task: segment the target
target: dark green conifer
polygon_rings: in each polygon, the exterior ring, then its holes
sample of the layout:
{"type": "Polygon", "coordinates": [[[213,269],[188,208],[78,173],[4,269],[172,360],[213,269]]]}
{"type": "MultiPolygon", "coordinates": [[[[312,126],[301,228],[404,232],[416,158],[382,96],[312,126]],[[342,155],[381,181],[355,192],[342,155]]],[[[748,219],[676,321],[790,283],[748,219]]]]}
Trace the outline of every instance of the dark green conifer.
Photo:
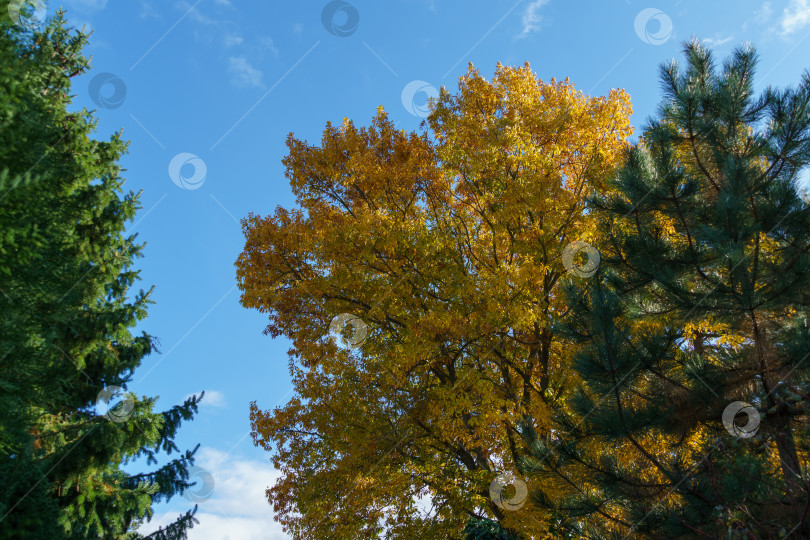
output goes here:
{"type": "MultiPolygon", "coordinates": [[[[61,11],[41,30],[21,28],[8,18],[5,7],[0,22],[0,538],[138,538],[136,527],[152,516],[152,505],[183,492],[196,449],[184,452],[155,471],[134,475],[124,472],[121,466],[139,457],[156,466],[157,453],[180,453],[173,440],[182,422],[192,419],[200,398],[194,397],[165,412],[152,411],[156,398],[131,395],[114,409],[115,422],[99,414],[94,404],[105,387],[126,387],[144,357],[155,349],[154,338],[147,334],[133,335],[132,328],[146,316],[149,292],[129,292],[139,277],[132,264],[142,251],[134,236],[125,234],[125,225],[139,209],[138,195],[124,192],[118,162],[128,146],[118,133],[103,141],[92,138],[97,124],[91,111],[71,109],[71,79],[88,71],[88,60],[81,54],[88,37],[67,26],[61,11]]],[[[152,538],[180,539],[194,523],[193,509],[152,538]]]]}
{"type": "MultiPolygon", "coordinates": [[[[531,457],[523,464],[524,472],[544,478],[533,497],[565,518],[564,530],[587,538],[773,538],[810,536],[808,465],[810,388],[810,206],[798,193],[797,178],[810,161],[810,73],[793,90],[767,89],[758,97],[753,90],[757,54],[749,47],[738,48],[719,70],[710,52],[696,40],[685,46],[685,67],[674,62],[662,67],[660,74],[665,97],[658,117],[650,121],[612,186],[616,191],[593,196],[591,204],[605,234],[599,272],[590,279],[571,278],[565,287],[572,308],[559,327],[580,344],[575,367],[585,384],[572,403],[573,415],[559,415],[554,435],[542,440],[527,426],[531,457]],[[724,410],[735,401],[749,403],[758,429],[753,437],[731,435],[722,422],[724,410]],[[557,488],[568,492],[564,498],[551,498],[557,488]]],[[[731,427],[747,424],[742,414],[731,427]]]]}

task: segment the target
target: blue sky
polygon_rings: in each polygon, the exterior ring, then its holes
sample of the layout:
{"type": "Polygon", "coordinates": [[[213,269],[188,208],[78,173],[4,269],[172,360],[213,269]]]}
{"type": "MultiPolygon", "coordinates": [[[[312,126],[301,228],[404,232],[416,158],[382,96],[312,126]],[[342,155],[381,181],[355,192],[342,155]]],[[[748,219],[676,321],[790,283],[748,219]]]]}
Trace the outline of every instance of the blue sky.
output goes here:
{"type": "MultiPolygon", "coordinates": [[[[680,55],[681,43],[693,35],[707,40],[721,58],[743,41],[753,42],[761,56],[757,86],[797,84],[803,70],[810,67],[810,0],[713,2],[614,0],[567,2],[560,0],[354,0],[337,4],[320,0],[263,2],[238,0],[129,1],[63,0],[71,23],[94,30],[88,50],[94,69],[74,82],[75,104],[98,110],[100,138],[122,128],[131,145],[123,164],[128,189],[143,190],[141,212],[130,227],[147,245],[139,265],[144,288],[156,284],[150,317],[140,326],[160,339],[162,353],[147,358],[129,388],[140,395],[160,395],[158,407],[167,408],[194,392],[208,392],[197,419],[185,425],[177,441],[182,449],[201,443],[198,464],[210,472],[215,483],[211,498],[200,503],[200,525],[192,531],[191,539],[284,538],[262,493],[275,476],[267,454],[251,445],[247,404],[254,399],[265,409],[287,401],[291,386],[287,363],[288,342],[262,335],[266,317],[240,307],[233,263],[244,245],[238,220],[251,212],[266,215],[278,205],[292,207],[293,199],[281,164],[288,132],[317,143],[326,122],[351,118],[359,125],[366,125],[381,104],[401,129],[418,129],[426,97],[442,85],[453,90],[470,61],[489,77],[497,64],[522,65],[526,60],[543,80],[568,78],[583,92],[600,96],[619,86],[631,94],[636,129],[654,112],[660,100],[657,65],[680,55]]],[[[180,498],[160,507],[154,524],[167,522],[193,503],[180,498]]],[[[50,0],[47,11],[53,12],[60,3],[50,0]]]]}

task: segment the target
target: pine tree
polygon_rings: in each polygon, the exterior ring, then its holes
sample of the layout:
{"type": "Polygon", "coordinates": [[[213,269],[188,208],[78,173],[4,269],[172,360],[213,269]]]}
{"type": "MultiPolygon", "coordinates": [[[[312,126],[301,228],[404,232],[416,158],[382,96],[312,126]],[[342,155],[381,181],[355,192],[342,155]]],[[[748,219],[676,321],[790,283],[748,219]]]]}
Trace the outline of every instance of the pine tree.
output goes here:
{"type": "MultiPolygon", "coordinates": [[[[144,357],[155,349],[155,339],[147,334],[133,335],[131,328],[145,317],[150,293],[128,291],[139,277],[132,265],[143,247],[124,228],[139,207],[138,194],[123,192],[118,161],[128,146],[118,133],[105,140],[93,139],[97,121],[88,110],[71,110],[71,79],[87,71],[90,64],[81,53],[88,36],[68,27],[61,11],[40,31],[18,28],[5,16],[0,21],[0,420],[0,538],[137,538],[136,527],[152,517],[152,504],[171,498],[189,486],[187,466],[193,463],[195,447],[152,472],[130,476],[120,466],[138,458],[156,466],[158,453],[180,452],[173,440],[182,422],[192,419],[201,395],[163,412],[152,411],[156,398],[129,394],[105,416],[94,407],[98,397],[113,386],[124,390],[144,357]]],[[[194,508],[168,528],[154,533],[151,538],[172,539],[185,538],[187,529],[194,525],[194,508]]]]}
{"type": "Polygon", "coordinates": [[[656,119],[650,121],[611,187],[616,191],[594,195],[590,202],[604,232],[599,272],[590,279],[570,278],[564,287],[572,311],[558,324],[579,345],[575,367],[584,384],[571,404],[574,414],[558,414],[553,434],[540,438],[526,422],[525,437],[532,455],[522,463],[526,474],[541,476],[543,488],[532,493],[537,503],[566,515],[564,529],[585,537],[673,538],[677,537],[756,538],[808,537],[810,530],[808,511],[808,411],[810,396],[810,205],[798,194],[797,177],[810,160],[810,72],[804,75],[798,88],[780,90],[769,88],[757,97],[752,89],[757,58],[753,48],[741,47],[717,70],[712,54],[696,40],[685,45],[686,66],[663,65],[660,75],[666,96],[656,119]]]}
{"type": "Polygon", "coordinates": [[[464,530],[465,536],[465,540],[518,540],[517,537],[506,530],[496,521],[484,518],[483,519],[471,518],[468,522],[464,530]]]}

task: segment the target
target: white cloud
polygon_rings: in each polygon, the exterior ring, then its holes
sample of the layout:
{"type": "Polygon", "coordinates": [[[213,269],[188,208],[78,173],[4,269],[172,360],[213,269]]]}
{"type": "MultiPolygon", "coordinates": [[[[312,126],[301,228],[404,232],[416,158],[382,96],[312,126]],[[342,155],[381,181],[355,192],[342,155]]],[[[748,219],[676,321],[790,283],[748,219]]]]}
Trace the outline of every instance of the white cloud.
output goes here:
{"type": "Polygon", "coordinates": [[[86,12],[92,12],[101,10],[105,8],[107,4],[108,0],[68,0],[65,2],[68,6],[72,6],[79,10],[86,12]]]}
{"type": "MultiPolygon", "coordinates": [[[[209,471],[215,480],[212,496],[209,500],[200,503],[196,517],[200,523],[189,531],[189,540],[287,540],[291,537],[283,533],[282,526],[273,520],[273,511],[264,491],[275,483],[280,474],[268,463],[256,460],[236,459],[216,449],[205,447],[198,452],[195,464],[209,471]]],[[[173,522],[181,512],[182,506],[176,510],[156,514],[151,522],[143,526],[141,532],[149,533],[173,522]]]]}
{"type": "Polygon", "coordinates": [[[263,87],[262,83],[263,73],[251,65],[245,57],[230,57],[229,60],[228,72],[232,74],[231,83],[240,88],[255,87],[263,87]]]}
{"type": "Polygon", "coordinates": [[[770,2],[766,2],[754,13],[755,17],[755,21],[762,23],[767,22],[770,18],[772,14],[772,11],[770,2]]]}
{"type": "Polygon", "coordinates": [[[303,25],[299,23],[295,23],[293,26],[292,30],[293,34],[297,36],[301,36],[303,29],[303,25]]]}
{"type": "Polygon", "coordinates": [[[223,38],[223,43],[225,47],[231,47],[236,46],[242,44],[244,40],[241,36],[234,34],[226,34],[223,38]]]}
{"type": "MultiPolygon", "coordinates": [[[[226,403],[225,402],[225,397],[223,393],[219,391],[215,390],[205,390],[205,395],[200,403],[200,407],[224,407],[226,403]]],[[[185,396],[184,400],[190,398],[193,394],[189,394],[185,396]]],[[[199,396],[199,392],[195,394],[199,396]]]]}
{"type": "Polygon", "coordinates": [[[176,3],[175,7],[182,12],[187,13],[189,18],[204,25],[213,25],[219,22],[205,15],[197,9],[196,4],[193,5],[184,0],[176,3]]]}
{"type": "Polygon", "coordinates": [[[156,9],[146,0],[142,0],[141,5],[141,9],[139,13],[140,18],[144,19],[155,18],[160,18],[160,17],[156,9]]]}
{"type": "Polygon", "coordinates": [[[540,9],[547,4],[550,0],[533,0],[528,6],[522,18],[522,32],[516,37],[522,38],[539,29],[541,20],[540,9]]]}
{"type": "Polygon", "coordinates": [[[762,6],[753,13],[753,20],[744,22],[742,26],[742,31],[747,32],[749,27],[749,23],[753,22],[761,26],[766,24],[770,20],[772,13],[771,5],[770,2],[765,2],[762,6]]]}
{"type": "Polygon", "coordinates": [[[726,43],[730,42],[734,37],[730,35],[722,39],[719,35],[713,38],[707,38],[703,40],[708,46],[713,47],[717,47],[726,43]]]}
{"type": "Polygon", "coordinates": [[[779,23],[782,35],[788,35],[798,31],[810,24],[810,0],[790,0],[788,7],[784,9],[779,23]]]}
{"type": "Polygon", "coordinates": [[[798,185],[803,189],[810,192],[810,165],[800,171],[798,181],[798,185]]]}
{"type": "Polygon", "coordinates": [[[267,36],[263,36],[259,41],[259,49],[260,55],[268,51],[272,53],[276,58],[279,54],[279,50],[275,45],[273,39],[267,36]]]}

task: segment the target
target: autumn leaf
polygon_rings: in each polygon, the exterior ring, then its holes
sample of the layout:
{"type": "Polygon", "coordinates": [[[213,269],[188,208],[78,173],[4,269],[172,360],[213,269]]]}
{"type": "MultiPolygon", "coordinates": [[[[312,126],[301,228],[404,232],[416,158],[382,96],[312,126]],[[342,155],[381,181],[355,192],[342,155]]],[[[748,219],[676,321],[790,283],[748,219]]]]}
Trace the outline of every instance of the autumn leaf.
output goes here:
{"type": "Polygon", "coordinates": [[[545,531],[547,517],[521,521],[518,515],[531,512],[531,502],[515,513],[502,510],[489,498],[489,485],[500,472],[514,472],[521,443],[517,423],[528,414],[542,431],[574,382],[570,377],[571,347],[551,330],[552,314],[566,310],[557,283],[567,272],[560,255],[572,240],[594,240],[597,230],[584,210],[588,193],[603,187],[619,163],[630,132],[630,97],[621,89],[593,99],[576,90],[569,81],[540,81],[527,65],[518,69],[499,65],[491,81],[470,67],[454,94],[443,88],[424,133],[398,131],[381,107],[368,127],[358,127],[348,118],[339,127],[328,123],[318,146],[290,136],[284,164],[298,207],[243,219],[245,247],[236,264],[242,304],[268,315],[267,334],[290,339],[290,367],[296,396],[281,408],[265,411],[251,405],[254,443],[271,452],[282,477],[267,492],[279,519],[296,538],[376,537],[383,523],[396,537],[458,538],[470,514],[496,518],[513,530],[545,531]],[[347,313],[368,325],[366,338],[351,350],[326,337],[333,319],[347,313]],[[434,510],[425,516],[414,499],[422,497],[434,510]]]}

